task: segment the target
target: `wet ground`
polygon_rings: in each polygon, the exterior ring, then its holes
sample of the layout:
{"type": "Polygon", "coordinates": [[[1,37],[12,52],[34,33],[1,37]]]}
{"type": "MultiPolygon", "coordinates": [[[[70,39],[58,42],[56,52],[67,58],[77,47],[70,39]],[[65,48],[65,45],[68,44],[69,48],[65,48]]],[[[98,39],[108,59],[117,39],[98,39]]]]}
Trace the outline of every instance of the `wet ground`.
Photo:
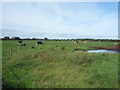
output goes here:
{"type": "Polygon", "coordinates": [[[118,50],[86,50],[86,52],[95,53],[120,53],[120,51],[118,50]]]}

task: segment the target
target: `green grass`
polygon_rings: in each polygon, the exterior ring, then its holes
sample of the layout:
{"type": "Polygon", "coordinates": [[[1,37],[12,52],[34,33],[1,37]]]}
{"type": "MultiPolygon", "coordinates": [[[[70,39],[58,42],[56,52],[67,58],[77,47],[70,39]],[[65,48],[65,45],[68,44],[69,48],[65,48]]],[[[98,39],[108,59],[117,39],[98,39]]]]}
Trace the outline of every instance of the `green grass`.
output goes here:
{"type": "Polygon", "coordinates": [[[86,45],[82,43],[79,45],[75,44],[71,41],[42,41],[46,44],[42,45],[35,45],[35,41],[29,40],[23,41],[28,45],[24,47],[20,47],[20,51],[18,55],[17,50],[19,46],[16,41],[12,41],[7,40],[9,41],[3,41],[2,53],[3,59],[2,58],[3,82],[3,88],[13,87],[16,88],[117,88],[118,86],[118,54],[112,53],[87,53],[80,51],[73,52],[75,48],[79,48],[87,50],[88,49],[92,49],[89,47],[98,46],[106,47],[113,46],[115,42],[101,42],[103,43],[89,41],[86,45]],[[12,58],[8,57],[10,56],[9,54],[10,48],[13,48],[13,56],[12,58]],[[61,50],[61,46],[65,46],[65,50],[61,50]],[[32,50],[31,46],[35,46],[34,50],[33,48],[32,50]]]}

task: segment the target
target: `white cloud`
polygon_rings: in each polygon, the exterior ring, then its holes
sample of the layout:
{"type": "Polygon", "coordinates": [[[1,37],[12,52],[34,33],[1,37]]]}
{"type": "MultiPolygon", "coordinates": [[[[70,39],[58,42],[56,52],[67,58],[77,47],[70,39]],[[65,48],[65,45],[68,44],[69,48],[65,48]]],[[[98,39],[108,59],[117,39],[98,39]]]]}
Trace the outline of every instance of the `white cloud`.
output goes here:
{"type": "Polygon", "coordinates": [[[82,36],[85,35],[86,37],[86,35],[90,36],[103,35],[103,33],[104,33],[106,37],[108,33],[110,37],[110,35],[112,36],[117,34],[117,26],[118,28],[117,21],[117,12],[110,12],[108,13],[102,10],[98,7],[96,3],[86,4],[87,3],[78,4],[75,6],[76,4],[68,4],[66,3],[61,5],[60,3],[24,3],[24,5],[20,4],[4,4],[3,9],[3,23],[5,28],[9,27],[8,26],[8,25],[12,25],[16,26],[9,29],[19,29],[17,26],[22,26],[29,27],[29,29],[23,28],[21,31],[25,30],[29,32],[44,32],[51,33],[49,32],[56,33],[73,33],[73,34],[77,33],[82,36]],[[32,29],[35,28],[34,30],[32,29]],[[72,6],[74,5],[74,7],[72,6]],[[8,5],[10,6],[7,6],[8,5]]]}

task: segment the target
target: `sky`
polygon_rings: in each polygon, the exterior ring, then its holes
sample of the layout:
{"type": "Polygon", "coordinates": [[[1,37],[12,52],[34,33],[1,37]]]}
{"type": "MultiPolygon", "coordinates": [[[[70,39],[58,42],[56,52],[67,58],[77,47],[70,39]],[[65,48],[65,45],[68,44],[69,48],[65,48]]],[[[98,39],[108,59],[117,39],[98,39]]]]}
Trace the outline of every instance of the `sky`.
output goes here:
{"type": "MultiPolygon", "coordinates": [[[[3,2],[2,5],[2,14],[2,18],[0,18],[0,22],[2,19],[2,27],[0,26],[1,31],[2,29],[2,37],[9,36],[9,37],[13,37],[18,36],[22,38],[42,38],[47,37],[51,39],[62,39],[81,38],[87,38],[114,39],[118,39],[118,3],[116,2],[3,2]]],[[[1,3],[0,6],[1,8],[1,3]]]]}

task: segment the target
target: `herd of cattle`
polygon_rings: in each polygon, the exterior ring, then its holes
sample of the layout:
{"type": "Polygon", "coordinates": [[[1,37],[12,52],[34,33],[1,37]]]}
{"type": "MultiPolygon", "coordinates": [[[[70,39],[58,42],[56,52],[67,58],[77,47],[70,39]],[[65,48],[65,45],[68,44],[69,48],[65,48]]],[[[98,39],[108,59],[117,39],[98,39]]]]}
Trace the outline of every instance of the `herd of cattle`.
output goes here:
{"type": "MultiPolygon", "coordinates": [[[[23,43],[23,40],[18,40],[20,41],[17,41],[20,46],[26,46],[26,43],[23,43]]],[[[80,44],[80,42],[83,43],[87,43],[87,41],[72,41],[76,44],[80,44]]],[[[35,43],[36,45],[40,45],[44,44],[44,43],[40,41],[36,41],[35,43]]],[[[33,48],[35,48],[35,46],[30,47],[33,48]]],[[[61,48],[64,50],[64,47],[61,48]]],[[[56,45],[56,47],[57,47],[57,46],[56,45]]]]}
{"type": "MultiPolygon", "coordinates": [[[[76,44],[81,45],[81,43],[85,44],[89,42],[86,41],[71,41],[76,44]]],[[[26,46],[26,43],[23,43],[23,40],[18,40],[20,41],[17,41],[20,46],[26,46]]],[[[40,45],[44,44],[44,43],[40,41],[36,41],[35,43],[36,45],[40,45]]],[[[60,49],[65,50],[65,47],[63,46],[60,47],[62,48],[60,49]]],[[[81,52],[81,49],[75,49],[75,51],[79,51],[80,50],[81,52]]],[[[31,46],[31,48],[35,48],[35,46],[31,46]]],[[[114,43],[116,45],[119,43],[114,43]]],[[[101,41],[98,42],[101,43],[101,41]]],[[[57,45],[56,47],[58,47],[57,45]]]]}
{"type": "MultiPolygon", "coordinates": [[[[25,42],[24,44],[23,41],[24,40],[20,40],[19,42],[18,40],[18,44],[20,44],[22,46],[26,46],[25,42]]],[[[74,41],[74,43],[79,44],[80,42],[85,43],[87,43],[87,41],[74,41]]],[[[43,42],[39,41],[38,42],[37,40],[36,45],[41,44],[45,44],[43,42]]]]}
{"type": "Polygon", "coordinates": [[[83,43],[87,43],[87,41],[74,41],[74,43],[78,44],[83,43]]]}
{"type": "MultiPolygon", "coordinates": [[[[18,40],[18,44],[20,44],[20,46],[26,46],[25,42],[24,44],[23,41],[24,40],[20,40],[19,42],[18,40]]],[[[38,41],[34,44],[38,45],[39,43],[40,45],[45,43],[42,43],[44,42],[38,41]]],[[[33,45],[31,48],[35,48],[33,45]]]]}

